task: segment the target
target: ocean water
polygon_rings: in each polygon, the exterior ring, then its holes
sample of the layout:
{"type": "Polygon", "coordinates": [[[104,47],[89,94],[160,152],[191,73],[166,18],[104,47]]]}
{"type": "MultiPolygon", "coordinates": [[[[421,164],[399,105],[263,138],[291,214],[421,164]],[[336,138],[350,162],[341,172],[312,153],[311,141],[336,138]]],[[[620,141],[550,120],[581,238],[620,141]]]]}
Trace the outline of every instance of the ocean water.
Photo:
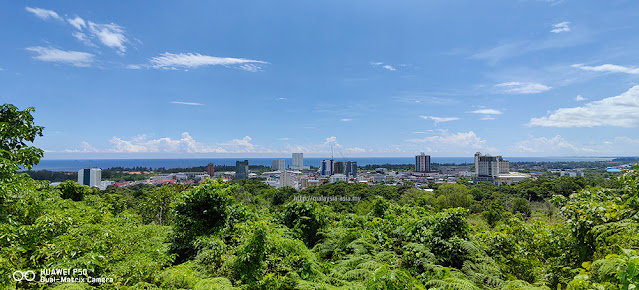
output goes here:
{"type": "MultiPolygon", "coordinates": [[[[273,158],[195,158],[193,159],[98,159],[60,160],[42,160],[38,165],[34,166],[33,170],[44,170],[68,172],[77,171],[84,168],[95,167],[105,169],[115,167],[122,167],[126,168],[139,167],[144,167],[153,169],[162,168],[187,168],[192,167],[205,166],[209,163],[213,163],[216,165],[224,165],[235,166],[235,162],[239,160],[248,160],[250,165],[256,165],[271,166],[273,158]]],[[[512,162],[545,162],[568,161],[606,161],[611,160],[614,158],[600,157],[505,157],[512,162]]],[[[414,164],[416,158],[412,157],[361,157],[359,158],[349,158],[348,161],[355,161],[361,166],[376,164],[380,165],[385,164],[414,164]]],[[[448,163],[457,164],[474,163],[473,157],[432,157],[430,162],[439,164],[448,163]]],[[[321,161],[329,158],[304,158],[304,165],[319,167],[321,161]]],[[[284,158],[287,167],[293,163],[291,158],[284,158]]],[[[339,158],[335,158],[336,161],[345,161],[339,158]]]]}

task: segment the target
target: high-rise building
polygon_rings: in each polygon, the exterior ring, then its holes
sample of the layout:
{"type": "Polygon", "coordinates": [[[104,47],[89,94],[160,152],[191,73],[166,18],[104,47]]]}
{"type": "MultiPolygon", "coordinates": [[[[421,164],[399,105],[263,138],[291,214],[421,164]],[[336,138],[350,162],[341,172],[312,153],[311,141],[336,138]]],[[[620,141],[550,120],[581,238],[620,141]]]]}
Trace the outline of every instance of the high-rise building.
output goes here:
{"type": "Polygon", "coordinates": [[[320,171],[320,175],[325,176],[329,176],[333,174],[333,159],[326,159],[328,160],[324,160],[321,162],[320,171]]]}
{"type": "Polygon", "coordinates": [[[78,171],[78,183],[82,185],[86,185],[92,187],[99,187],[101,183],[101,169],[99,168],[88,168],[86,169],[82,169],[78,171]]]}
{"type": "Polygon", "coordinates": [[[246,179],[248,178],[249,170],[248,160],[243,160],[245,161],[236,161],[236,169],[235,180],[239,180],[246,179]]]}
{"type": "Polygon", "coordinates": [[[291,169],[296,170],[302,170],[303,168],[303,153],[292,153],[292,164],[291,169]]]}
{"type": "Polygon", "coordinates": [[[430,155],[426,155],[422,152],[420,155],[416,155],[415,158],[415,172],[427,172],[431,171],[430,160],[430,155]]]}
{"type": "Polygon", "coordinates": [[[207,166],[207,172],[210,177],[213,178],[215,173],[215,167],[213,163],[209,163],[207,166]]]}
{"type": "Polygon", "coordinates": [[[291,173],[285,170],[283,170],[280,175],[280,182],[279,186],[282,187],[287,187],[285,186],[291,187],[293,186],[293,182],[291,173]]]}
{"type": "Polygon", "coordinates": [[[501,174],[509,174],[509,161],[504,159],[500,156],[483,155],[479,152],[476,152],[474,158],[475,156],[475,173],[477,181],[492,181],[501,174]]]}
{"type": "Polygon", "coordinates": [[[286,169],[285,166],[285,159],[273,159],[272,162],[272,169],[276,171],[283,171],[286,169]]]}
{"type": "Polygon", "coordinates": [[[357,162],[353,161],[346,161],[345,164],[345,173],[347,177],[357,177],[357,162]]]}
{"type": "Polygon", "coordinates": [[[333,174],[343,174],[345,173],[344,162],[340,161],[335,161],[333,164],[333,174]]]}

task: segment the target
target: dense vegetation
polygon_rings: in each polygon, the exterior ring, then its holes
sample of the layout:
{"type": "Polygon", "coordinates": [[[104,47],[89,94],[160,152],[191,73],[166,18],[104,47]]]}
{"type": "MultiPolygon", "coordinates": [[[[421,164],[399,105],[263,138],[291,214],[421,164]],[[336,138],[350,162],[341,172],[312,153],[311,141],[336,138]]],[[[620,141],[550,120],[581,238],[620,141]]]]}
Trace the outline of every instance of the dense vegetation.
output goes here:
{"type": "Polygon", "coordinates": [[[16,111],[10,116],[1,115],[0,182],[0,286],[6,288],[34,289],[41,288],[69,289],[102,288],[139,289],[521,289],[636,289],[639,279],[639,165],[616,180],[598,180],[565,177],[552,180],[530,180],[511,186],[497,187],[491,184],[432,184],[433,191],[422,191],[409,183],[399,186],[336,183],[298,192],[291,188],[274,189],[256,181],[223,182],[211,179],[198,186],[140,186],[99,191],[67,181],[56,187],[16,172],[19,166],[27,167],[37,163],[43,152],[27,145],[42,129],[33,125],[28,111],[16,111]],[[11,278],[14,271],[38,270],[47,268],[87,268],[89,276],[113,278],[113,284],[17,282],[11,278]],[[295,196],[322,196],[361,196],[360,202],[295,202],[295,196]],[[10,130],[18,121],[22,123],[24,130],[10,130]]]}

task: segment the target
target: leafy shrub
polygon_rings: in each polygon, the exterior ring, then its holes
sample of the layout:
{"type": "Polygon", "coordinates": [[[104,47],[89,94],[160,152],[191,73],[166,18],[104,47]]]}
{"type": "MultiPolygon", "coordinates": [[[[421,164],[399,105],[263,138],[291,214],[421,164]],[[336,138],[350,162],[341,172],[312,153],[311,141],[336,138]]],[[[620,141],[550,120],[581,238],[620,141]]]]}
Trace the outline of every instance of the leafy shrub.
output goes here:
{"type": "Polygon", "coordinates": [[[294,202],[286,204],[283,214],[283,223],[295,232],[297,232],[300,237],[308,247],[312,247],[319,241],[320,237],[317,235],[319,231],[325,227],[328,223],[327,219],[318,207],[317,202],[294,202]]]}

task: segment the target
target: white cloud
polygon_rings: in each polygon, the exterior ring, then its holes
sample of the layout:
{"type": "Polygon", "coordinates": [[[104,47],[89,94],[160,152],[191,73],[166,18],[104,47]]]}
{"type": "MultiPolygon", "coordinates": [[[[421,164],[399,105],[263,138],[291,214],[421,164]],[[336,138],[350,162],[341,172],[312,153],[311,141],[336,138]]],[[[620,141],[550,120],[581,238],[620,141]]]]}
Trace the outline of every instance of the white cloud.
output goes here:
{"type": "Polygon", "coordinates": [[[446,131],[442,135],[438,136],[434,136],[417,139],[410,139],[406,140],[407,142],[418,143],[427,143],[436,151],[447,150],[451,150],[463,148],[463,150],[467,151],[472,148],[472,150],[486,148],[486,141],[477,136],[472,130],[466,133],[458,132],[460,133],[451,134],[446,131]]]}
{"type": "Polygon", "coordinates": [[[93,43],[85,33],[80,32],[77,31],[72,33],[72,35],[77,39],[84,43],[86,46],[93,47],[99,47],[93,43]]]}
{"type": "Polygon", "coordinates": [[[262,68],[260,65],[252,64],[244,64],[237,67],[240,69],[251,72],[257,72],[262,70],[262,68]]]}
{"type": "Polygon", "coordinates": [[[91,33],[100,40],[101,43],[109,47],[118,49],[120,54],[124,54],[126,50],[126,46],[124,44],[128,42],[127,38],[124,35],[124,28],[118,25],[113,23],[109,24],[97,24],[88,20],[88,28],[91,33]]]}
{"type": "Polygon", "coordinates": [[[94,59],[94,55],[89,53],[84,52],[72,51],[66,51],[53,48],[47,48],[39,46],[34,47],[27,47],[26,50],[32,51],[38,53],[38,55],[34,56],[35,59],[48,62],[55,62],[69,64],[79,67],[88,67],[93,63],[94,59]]]}
{"type": "Polygon", "coordinates": [[[279,138],[275,140],[282,141],[286,141],[291,139],[289,138],[279,138]]]}
{"type": "Polygon", "coordinates": [[[570,22],[562,22],[553,25],[553,29],[549,32],[558,33],[564,32],[568,32],[571,30],[569,26],[570,22]]]}
{"type": "Polygon", "coordinates": [[[352,119],[344,118],[339,121],[345,122],[349,122],[353,120],[352,119]]]}
{"type": "Polygon", "coordinates": [[[62,21],[62,18],[55,12],[51,10],[43,9],[39,8],[25,7],[26,11],[33,13],[36,16],[44,20],[53,19],[59,20],[62,21]]]}
{"type": "Polygon", "coordinates": [[[639,74],[639,68],[626,67],[617,65],[609,64],[605,64],[598,66],[586,66],[582,64],[573,64],[572,67],[573,67],[588,71],[603,72],[612,72],[632,74],[639,74]]]}
{"type": "Polygon", "coordinates": [[[382,66],[383,68],[388,70],[391,71],[396,71],[396,69],[390,65],[386,65],[382,66]]]}
{"type": "Polygon", "coordinates": [[[587,148],[580,148],[570,143],[561,136],[557,135],[551,138],[542,137],[538,138],[530,138],[526,140],[519,142],[515,147],[515,152],[537,153],[552,154],[550,155],[561,154],[567,154],[587,152],[593,152],[594,150],[587,148]]]}
{"type": "Polygon", "coordinates": [[[581,107],[567,108],[561,108],[555,111],[547,117],[536,118],[532,118],[528,124],[530,126],[559,127],[586,127],[607,126],[630,127],[635,127],[639,126],[639,85],[633,87],[626,92],[618,96],[606,98],[602,100],[590,102],[581,107]]]}
{"type": "Polygon", "coordinates": [[[498,110],[494,109],[480,109],[472,111],[469,113],[482,114],[491,115],[495,115],[502,114],[502,112],[498,110]]]}
{"type": "MultiPolygon", "coordinates": [[[[81,41],[87,46],[96,47],[90,39],[96,39],[104,45],[111,48],[117,49],[117,52],[122,55],[126,52],[126,43],[128,43],[124,28],[114,23],[106,24],[101,24],[86,20],[78,16],[74,18],[67,18],[66,21],[76,29],[79,30],[71,34],[76,38],[81,41]]],[[[56,12],[49,10],[38,8],[25,7],[26,10],[33,13],[40,18],[45,20],[53,18],[62,21],[64,21],[56,12]]]]}
{"type": "Polygon", "coordinates": [[[245,138],[239,139],[234,139],[226,143],[220,144],[221,145],[226,146],[233,152],[254,152],[254,150],[256,146],[255,145],[251,143],[252,138],[248,136],[243,137],[245,138]]]}
{"type": "Polygon", "coordinates": [[[549,90],[553,88],[542,84],[534,83],[509,82],[507,82],[495,85],[495,87],[502,89],[504,93],[523,94],[534,94],[544,92],[549,90]]]}
{"type": "Polygon", "coordinates": [[[427,120],[432,119],[430,120],[434,120],[436,124],[443,122],[447,122],[451,121],[460,120],[460,118],[456,117],[444,117],[426,116],[420,116],[420,118],[427,120]]]}
{"type": "Polygon", "coordinates": [[[495,118],[488,115],[481,117],[480,120],[495,120],[495,118]]]}
{"type": "Polygon", "coordinates": [[[577,95],[575,99],[577,101],[583,101],[588,100],[580,95],[577,95]]]}
{"type": "Polygon", "coordinates": [[[135,65],[131,64],[132,65],[127,65],[126,68],[129,69],[140,69],[143,67],[139,65],[135,65]]]}
{"type": "Polygon", "coordinates": [[[362,148],[356,147],[352,147],[354,148],[348,148],[344,149],[344,152],[349,153],[363,153],[368,151],[362,148]]]}
{"type": "Polygon", "coordinates": [[[75,17],[77,18],[68,18],[67,21],[68,22],[77,29],[79,30],[83,30],[83,28],[86,28],[86,24],[85,20],[79,17],[75,17]]]}
{"type": "Polygon", "coordinates": [[[381,65],[384,63],[382,62],[370,62],[371,65],[381,65]]]}
{"type": "Polygon", "coordinates": [[[178,104],[184,105],[197,106],[203,106],[204,104],[192,102],[173,101],[172,101],[169,103],[178,104]]]}
{"type": "MultiPolygon", "coordinates": [[[[210,56],[197,53],[185,53],[175,54],[166,52],[159,56],[149,59],[151,67],[159,69],[189,68],[197,68],[201,66],[217,65],[228,66],[240,65],[239,69],[249,70],[247,68],[242,68],[241,65],[249,64],[257,66],[261,64],[268,64],[268,62],[256,60],[245,59],[239,58],[217,57],[210,56]]],[[[248,71],[258,71],[256,70],[250,70],[248,71]]]]}
{"type": "Polygon", "coordinates": [[[281,101],[286,100],[286,98],[280,97],[278,98],[277,98],[274,100],[281,101]]]}
{"type": "Polygon", "coordinates": [[[333,145],[338,148],[342,146],[341,145],[337,143],[336,138],[335,136],[330,136],[332,137],[327,137],[325,140],[327,141],[323,144],[326,145],[333,145]]]}
{"type": "Polygon", "coordinates": [[[113,144],[114,148],[106,151],[113,152],[122,152],[145,153],[153,152],[176,153],[223,153],[228,151],[220,148],[211,147],[198,142],[187,132],[183,132],[181,140],[168,138],[169,137],[148,140],[146,136],[144,135],[137,136],[130,140],[124,140],[115,136],[109,141],[113,144]]]}
{"type": "Polygon", "coordinates": [[[616,137],[615,140],[616,141],[627,143],[635,144],[639,145],[639,139],[633,139],[629,137],[625,136],[621,137],[616,137]]]}

